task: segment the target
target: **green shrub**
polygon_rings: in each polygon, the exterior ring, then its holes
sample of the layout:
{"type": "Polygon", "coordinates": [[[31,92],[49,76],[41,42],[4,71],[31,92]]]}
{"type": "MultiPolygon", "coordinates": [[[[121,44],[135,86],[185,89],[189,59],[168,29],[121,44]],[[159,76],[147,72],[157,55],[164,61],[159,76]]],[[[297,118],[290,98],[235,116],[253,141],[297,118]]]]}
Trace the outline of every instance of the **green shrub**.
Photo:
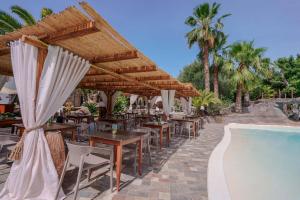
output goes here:
{"type": "Polygon", "coordinates": [[[113,111],[113,113],[121,113],[125,111],[129,106],[129,101],[127,97],[122,94],[121,95],[117,97],[115,105],[113,111]]]}
{"type": "Polygon", "coordinates": [[[95,103],[90,103],[86,102],[82,105],[88,108],[92,115],[95,115],[97,112],[97,104],[95,103]]]}

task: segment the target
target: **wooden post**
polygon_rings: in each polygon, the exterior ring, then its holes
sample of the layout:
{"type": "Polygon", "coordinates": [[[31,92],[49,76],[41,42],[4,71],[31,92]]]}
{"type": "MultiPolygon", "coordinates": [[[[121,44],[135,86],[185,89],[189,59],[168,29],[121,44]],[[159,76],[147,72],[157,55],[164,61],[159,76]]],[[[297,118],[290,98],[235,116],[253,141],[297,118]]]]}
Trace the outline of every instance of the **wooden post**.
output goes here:
{"type": "Polygon", "coordinates": [[[150,114],[150,108],[151,110],[150,106],[151,96],[146,96],[147,100],[147,110],[149,116],[150,114]]]}
{"type": "Polygon", "coordinates": [[[112,97],[116,91],[114,90],[109,90],[111,91],[106,91],[105,93],[107,97],[107,114],[110,115],[111,115],[113,110],[112,105],[112,97]]]}

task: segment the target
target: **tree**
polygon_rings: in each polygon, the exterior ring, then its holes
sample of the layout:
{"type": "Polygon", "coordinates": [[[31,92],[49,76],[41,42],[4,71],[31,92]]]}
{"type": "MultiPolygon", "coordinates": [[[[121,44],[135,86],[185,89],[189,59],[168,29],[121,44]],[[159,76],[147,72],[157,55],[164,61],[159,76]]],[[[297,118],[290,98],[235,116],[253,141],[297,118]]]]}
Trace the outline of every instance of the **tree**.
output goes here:
{"type": "MultiPolygon", "coordinates": [[[[294,56],[280,58],[275,61],[275,65],[281,70],[282,78],[285,84],[283,89],[288,88],[294,88],[293,93],[293,95],[295,95],[299,96],[300,94],[300,55],[295,56],[297,57],[292,57],[294,56]]],[[[290,89],[286,89],[285,91],[291,91],[290,89]]]]}
{"type": "Polygon", "coordinates": [[[262,71],[261,62],[262,55],[266,50],[263,48],[255,48],[253,41],[249,42],[243,41],[245,42],[236,42],[229,46],[228,55],[230,60],[226,64],[228,70],[231,74],[231,79],[236,86],[236,103],[235,107],[237,113],[242,111],[242,93],[245,88],[249,87],[249,84],[254,83],[257,72],[262,71]]]}
{"type": "Polygon", "coordinates": [[[215,21],[214,20],[218,13],[221,4],[214,3],[211,5],[207,2],[196,7],[193,12],[193,16],[188,17],[185,22],[186,24],[192,27],[192,30],[186,34],[186,38],[187,38],[190,49],[194,44],[198,44],[200,50],[200,54],[202,57],[202,61],[204,66],[205,88],[206,91],[210,91],[210,85],[209,64],[209,53],[210,49],[214,46],[214,38],[215,38],[214,34],[216,30],[221,30],[223,27],[222,19],[230,15],[231,14],[226,14],[220,17],[215,21]]]}
{"type": "Polygon", "coordinates": [[[178,80],[185,83],[192,83],[194,87],[195,87],[198,89],[204,89],[204,77],[202,71],[203,71],[203,67],[202,63],[198,60],[195,60],[194,62],[184,67],[182,71],[180,73],[178,77],[178,80]]]}
{"type": "Polygon", "coordinates": [[[50,9],[48,8],[42,8],[41,13],[41,17],[40,15],[41,19],[42,19],[49,15],[50,15],[54,12],[50,9]]]}
{"type": "Polygon", "coordinates": [[[219,98],[219,69],[223,66],[224,62],[224,59],[222,55],[224,47],[226,43],[227,37],[223,32],[219,31],[217,31],[215,35],[215,41],[214,46],[212,50],[213,60],[213,77],[214,93],[215,97],[219,98]]]}
{"type": "MultiPolygon", "coordinates": [[[[12,13],[18,17],[19,18],[17,18],[10,14],[4,11],[0,10],[0,34],[2,35],[8,32],[12,32],[23,27],[24,26],[28,26],[36,24],[36,21],[34,17],[25,9],[17,5],[15,5],[10,7],[10,9],[12,13]],[[23,22],[21,23],[20,21],[19,23],[19,19],[23,22]]],[[[42,18],[48,15],[53,13],[54,12],[50,9],[48,8],[44,8],[41,10],[41,14],[42,18]]]]}
{"type": "Polygon", "coordinates": [[[198,92],[200,92],[200,96],[194,97],[193,100],[193,106],[195,106],[198,111],[201,107],[201,106],[206,107],[207,107],[211,104],[215,104],[220,103],[222,102],[217,98],[215,97],[214,93],[210,92],[208,92],[206,90],[200,91],[198,92]]]}

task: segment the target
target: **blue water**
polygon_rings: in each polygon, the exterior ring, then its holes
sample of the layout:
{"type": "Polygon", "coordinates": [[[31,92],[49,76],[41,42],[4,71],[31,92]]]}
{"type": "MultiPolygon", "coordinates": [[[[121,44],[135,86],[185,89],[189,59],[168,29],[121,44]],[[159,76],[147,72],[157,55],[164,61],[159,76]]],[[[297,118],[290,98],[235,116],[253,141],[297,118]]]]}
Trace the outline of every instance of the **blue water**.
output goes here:
{"type": "Polygon", "coordinates": [[[224,155],[224,165],[225,175],[231,196],[233,200],[300,200],[300,129],[278,129],[274,128],[269,130],[249,129],[231,129],[232,136],[230,144],[224,155]]]}

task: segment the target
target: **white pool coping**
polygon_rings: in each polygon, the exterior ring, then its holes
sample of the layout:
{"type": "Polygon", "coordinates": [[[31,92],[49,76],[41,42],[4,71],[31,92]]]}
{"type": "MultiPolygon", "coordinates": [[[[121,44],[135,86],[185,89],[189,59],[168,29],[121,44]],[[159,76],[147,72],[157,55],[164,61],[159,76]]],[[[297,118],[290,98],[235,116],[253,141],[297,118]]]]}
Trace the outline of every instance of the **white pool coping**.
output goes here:
{"type": "Polygon", "coordinates": [[[207,181],[208,193],[208,200],[231,200],[230,194],[226,180],[224,170],[224,155],[230,143],[231,139],[231,135],[230,128],[256,129],[277,128],[287,128],[292,129],[291,131],[295,130],[300,131],[299,127],[292,126],[274,125],[266,125],[248,124],[244,124],[230,123],[224,127],[224,134],[223,138],[220,143],[216,146],[211,155],[209,159],[208,168],[208,177],[207,181]]]}

